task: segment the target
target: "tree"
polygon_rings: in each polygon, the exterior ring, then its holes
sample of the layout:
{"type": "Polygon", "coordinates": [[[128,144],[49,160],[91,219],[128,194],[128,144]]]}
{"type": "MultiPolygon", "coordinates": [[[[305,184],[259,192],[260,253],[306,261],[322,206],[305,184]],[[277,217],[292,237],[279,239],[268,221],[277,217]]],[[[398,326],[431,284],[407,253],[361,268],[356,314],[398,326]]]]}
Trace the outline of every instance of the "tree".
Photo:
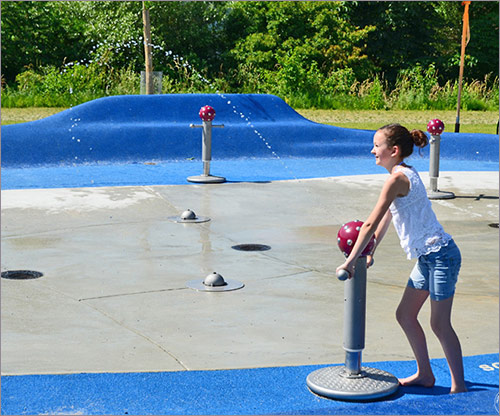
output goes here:
{"type": "Polygon", "coordinates": [[[7,81],[13,81],[18,73],[27,67],[39,67],[57,62],[61,63],[65,60],[78,59],[84,52],[86,42],[82,42],[83,34],[81,30],[81,21],[70,19],[66,13],[64,2],[4,1],[1,5],[1,34],[2,74],[7,81]]]}
{"type": "Polygon", "coordinates": [[[367,77],[373,67],[364,53],[366,35],[372,30],[372,26],[357,27],[351,24],[347,17],[347,10],[342,2],[238,2],[234,3],[231,13],[236,15],[244,32],[230,53],[237,64],[237,76],[242,84],[261,81],[261,89],[275,91],[285,95],[297,90],[317,90],[325,80],[337,71],[350,68],[357,78],[367,77]]]}
{"type": "Polygon", "coordinates": [[[158,2],[152,1],[150,9],[153,42],[159,49],[155,64],[158,69],[168,72],[173,76],[171,55],[164,53],[171,51],[175,55],[182,57],[185,62],[189,62],[192,66],[212,77],[220,75],[221,68],[225,63],[224,59],[225,53],[231,40],[225,36],[224,27],[226,16],[226,11],[232,2],[218,2],[176,1],[158,2]]]}
{"type": "MultiPolygon", "coordinates": [[[[149,1],[147,6],[150,10],[154,68],[174,83],[190,77],[195,73],[233,90],[288,93],[299,88],[316,91],[346,89],[355,82],[380,77],[393,84],[402,70],[434,67],[442,81],[457,79],[463,8],[460,1],[157,1],[149,1]]],[[[49,66],[61,70],[70,62],[85,64],[98,61],[105,62],[109,71],[125,69],[137,74],[145,67],[142,37],[142,1],[5,1],[1,4],[2,76],[11,84],[27,67],[37,71],[49,66]]],[[[473,1],[470,8],[471,40],[467,47],[465,79],[482,79],[488,74],[498,75],[498,2],[473,1]]]]}
{"type": "MultiPolygon", "coordinates": [[[[469,17],[471,38],[466,48],[465,60],[466,64],[465,79],[483,79],[488,73],[498,77],[499,57],[498,59],[499,41],[498,21],[499,15],[499,2],[473,1],[469,8],[469,17]]],[[[440,70],[447,79],[457,77],[460,57],[460,49],[464,7],[461,2],[432,2],[441,19],[440,27],[442,28],[438,42],[438,47],[441,53],[440,70]]]]}
{"type": "Polygon", "coordinates": [[[377,28],[368,35],[367,46],[367,53],[370,59],[376,66],[378,71],[383,72],[387,81],[394,82],[399,71],[419,63],[425,66],[437,60],[439,56],[436,52],[436,40],[440,31],[438,15],[431,2],[418,1],[414,2],[407,1],[377,2],[354,2],[350,7],[352,21],[359,25],[374,24],[377,28]]]}
{"type": "Polygon", "coordinates": [[[471,38],[466,50],[468,54],[476,59],[476,61],[472,68],[468,68],[466,76],[470,79],[478,79],[483,78],[486,74],[491,73],[498,78],[499,70],[499,2],[473,1],[470,6],[470,24],[471,38]]]}
{"type": "MultiPolygon", "coordinates": [[[[463,7],[460,1],[420,1],[362,2],[353,1],[346,4],[349,9],[352,22],[357,25],[373,24],[377,28],[368,35],[366,52],[379,71],[383,72],[387,80],[394,82],[400,70],[411,68],[418,63],[425,67],[434,64],[442,81],[457,78],[461,36],[463,7]]],[[[498,2],[473,1],[470,7],[471,40],[467,48],[468,77],[481,78],[490,73],[498,77],[498,2]]]]}
{"type": "Polygon", "coordinates": [[[144,68],[144,56],[142,40],[143,31],[142,18],[142,3],[138,1],[84,1],[80,2],[67,1],[61,2],[64,8],[64,12],[67,18],[80,23],[80,30],[85,49],[79,57],[79,61],[96,60],[103,54],[109,54],[109,65],[117,67],[131,67],[138,71],[144,68]]]}

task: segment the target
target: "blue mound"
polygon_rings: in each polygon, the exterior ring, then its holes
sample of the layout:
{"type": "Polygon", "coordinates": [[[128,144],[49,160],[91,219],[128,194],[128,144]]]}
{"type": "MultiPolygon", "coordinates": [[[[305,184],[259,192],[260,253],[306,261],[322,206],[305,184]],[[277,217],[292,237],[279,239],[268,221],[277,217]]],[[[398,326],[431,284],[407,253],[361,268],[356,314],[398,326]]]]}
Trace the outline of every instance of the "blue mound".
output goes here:
{"type": "MultiPolygon", "coordinates": [[[[215,124],[224,124],[226,128],[213,130],[212,159],[263,158],[289,157],[296,158],[331,158],[368,156],[372,146],[373,131],[349,129],[315,123],[302,117],[277,96],[256,94],[168,94],[164,95],[135,95],[107,97],[91,101],[38,121],[5,126],[2,129],[2,165],[7,168],[58,165],[109,163],[124,163],[197,159],[201,158],[201,129],[188,127],[191,123],[201,124],[198,114],[200,107],[210,104],[216,111],[215,124]]],[[[498,139],[497,135],[453,133],[443,133],[441,144],[441,158],[475,161],[498,161],[498,139]]],[[[424,157],[428,155],[429,146],[423,152],[424,157]]]]}

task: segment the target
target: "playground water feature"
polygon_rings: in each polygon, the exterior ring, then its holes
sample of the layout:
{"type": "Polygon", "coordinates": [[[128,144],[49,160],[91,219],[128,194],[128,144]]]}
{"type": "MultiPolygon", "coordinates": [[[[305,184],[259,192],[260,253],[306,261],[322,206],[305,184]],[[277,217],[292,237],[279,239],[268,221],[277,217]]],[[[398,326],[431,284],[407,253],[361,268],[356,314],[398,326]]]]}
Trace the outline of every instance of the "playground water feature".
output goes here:
{"type": "MultiPolygon", "coordinates": [[[[206,77],[205,77],[183,57],[174,53],[170,50],[166,50],[161,46],[150,43],[148,46],[161,52],[163,56],[171,59],[178,68],[181,67],[191,71],[204,83],[210,87],[220,97],[224,100],[226,104],[232,107],[232,111],[242,119],[246,121],[247,125],[262,141],[273,157],[296,179],[297,177],[285,162],[273,149],[267,138],[257,129],[248,116],[238,109],[225,94],[219,92],[206,77]]],[[[102,56],[103,51],[118,53],[138,46],[142,43],[146,45],[141,36],[138,40],[133,39],[120,43],[111,43],[106,41],[100,42],[92,46],[89,59],[83,59],[79,61],[65,63],[61,71],[62,74],[70,67],[82,65],[88,67],[91,63],[99,61],[102,56]]],[[[71,140],[77,144],[81,142],[81,138],[75,135],[74,129],[77,129],[81,118],[74,118],[70,116],[69,119],[72,123],[67,132],[71,135],[71,140]]],[[[75,154],[73,164],[79,163],[79,156],[75,154]]],[[[69,94],[73,94],[73,88],[70,86],[69,94]]],[[[94,180],[90,180],[90,186],[96,183],[94,180]]],[[[87,149],[92,152],[92,146],[87,149]]]]}
{"type": "MultiPolygon", "coordinates": [[[[256,94],[230,94],[219,92],[215,86],[183,57],[158,45],[150,43],[151,49],[160,51],[160,56],[171,59],[175,66],[185,68],[190,71],[216,93],[197,95],[207,98],[206,102],[198,100],[201,105],[212,104],[217,112],[217,122],[238,125],[239,131],[245,130],[244,143],[218,145],[218,137],[214,144],[214,159],[221,161],[240,159],[276,159],[287,174],[272,175],[270,180],[283,179],[297,179],[318,176],[316,172],[309,174],[291,168],[293,158],[309,158],[313,166],[316,159],[322,159],[318,163],[324,167],[324,158],[336,159],[330,167],[328,176],[342,175],[346,172],[375,173],[369,165],[372,132],[331,127],[329,132],[312,128],[313,123],[303,118],[276,97],[256,94]],[[297,140],[295,129],[307,124],[309,137],[297,140]],[[282,107],[270,114],[264,114],[268,109],[261,106],[271,106],[282,107]],[[346,165],[358,167],[362,170],[342,169],[346,165]],[[258,141],[264,146],[265,152],[255,151],[259,146],[258,141]],[[253,142],[247,133],[254,134],[258,140],[253,142]],[[332,165],[340,169],[332,172],[332,165]],[[282,146],[287,140],[291,146],[282,146]],[[277,129],[283,131],[276,136],[277,129]],[[359,159],[367,159],[360,164],[359,159]],[[231,111],[236,118],[229,116],[231,111]]],[[[198,159],[199,149],[193,135],[182,129],[197,119],[196,114],[198,109],[193,100],[189,103],[192,113],[179,111],[174,107],[185,105],[187,96],[196,94],[177,95],[182,99],[168,103],[150,100],[131,104],[128,113],[124,103],[110,101],[100,104],[99,111],[105,114],[116,105],[127,117],[117,115],[115,121],[112,115],[87,117],[88,112],[83,115],[72,114],[73,107],[61,114],[69,118],[69,125],[59,117],[59,130],[67,126],[67,133],[74,145],[72,150],[62,139],[60,130],[57,139],[52,144],[56,154],[58,147],[65,147],[66,156],[62,159],[44,160],[39,151],[33,152],[34,157],[27,161],[25,152],[19,151],[20,158],[11,164],[10,155],[2,158],[3,166],[9,168],[55,165],[80,167],[91,164],[120,163],[146,163],[150,166],[198,159]],[[125,149],[131,144],[119,134],[127,134],[126,128],[115,134],[118,143],[113,143],[115,156],[100,154],[92,143],[88,143],[88,124],[94,122],[103,128],[110,127],[116,131],[119,127],[118,122],[125,126],[135,123],[137,128],[148,127],[156,136],[162,137],[161,129],[177,128],[178,142],[183,148],[173,152],[158,139],[157,147],[164,146],[164,151],[157,149],[149,154],[145,150],[143,156],[138,149],[133,155],[125,149]],[[82,154],[82,148],[88,149],[87,154],[82,154]],[[156,105],[161,107],[161,112],[157,111],[156,105]],[[74,156],[68,156],[73,150],[74,156]]],[[[451,170],[446,160],[462,160],[459,170],[491,170],[498,159],[498,153],[494,135],[462,135],[462,141],[454,140],[454,149],[450,152],[450,142],[446,144],[442,169],[451,170]],[[483,141],[471,146],[471,141],[483,141]]],[[[75,65],[87,66],[93,62],[99,62],[104,52],[118,53],[138,47],[143,41],[143,37],[119,43],[100,42],[92,47],[89,59],[66,63],[62,70],[75,65]]],[[[420,170],[427,169],[428,148],[423,158],[414,157],[410,161],[420,170]]],[[[37,147],[51,147],[50,138],[37,147]]],[[[85,186],[96,186],[96,179],[91,179],[85,186]]],[[[33,126],[32,134],[38,128],[44,129],[43,125],[33,126]]],[[[235,134],[230,140],[237,142],[241,139],[235,134]]],[[[170,183],[178,183],[181,179],[177,177],[170,183]]],[[[232,180],[242,180],[240,175],[232,180]]],[[[170,94],[168,101],[176,94],[170,94]]]]}
{"type": "MultiPolygon", "coordinates": [[[[95,101],[42,121],[7,130],[7,142],[13,139],[12,133],[27,133],[39,141],[21,140],[18,149],[2,142],[4,162],[3,183],[12,189],[29,188],[123,185],[188,184],[186,177],[201,170],[198,156],[200,145],[199,133],[189,129],[189,123],[197,120],[198,108],[211,103],[217,111],[217,121],[226,124],[226,137],[214,134],[214,168],[231,181],[263,182],[279,179],[292,179],[301,183],[302,179],[365,173],[382,173],[369,154],[373,132],[358,131],[318,125],[299,117],[278,98],[273,96],[213,94],[207,95],[140,97],[119,97],[95,101]],[[50,132],[46,140],[42,133],[47,128],[50,132]],[[188,111],[185,103],[193,99],[188,111]],[[156,110],[145,113],[144,108],[156,110]]],[[[448,398],[442,395],[444,388],[439,386],[429,397],[419,391],[414,394],[407,390],[388,402],[360,405],[342,403],[326,404],[305,390],[305,376],[316,367],[290,367],[223,372],[202,372],[113,374],[9,377],[4,391],[8,400],[3,408],[23,412],[20,403],[43,412],[52,411],[120,413],[125,409],[130,413],[155,413],[196,411],[203,413],[243,412],[248,413],[305,412],[328,413],[332,412],[365,413],[369,410],[387,413],[424,411],[431,412],[456,409],[491,409],[493,383],[484,384],[484,372],[477,370],[477,366],[497,359],[492,355],[466,358],[470,379],[474,378],[473,393],[466,397],[448,398]],[[243,399],[244,408],[228,408],[231,397],[214,397],[209,388],[220,381],[220,376],[241,390],[229,389],[230,393],[243,399]],[[146,390],[157,399],[147,402],[128,395],[146,381],[146,390]],[[61,401],[60,393],[74,385],[79,385],[76,401],[61,401]],[[196,377],[204,381],[198,391],[209,392],[198,400],[191,400],[196,377]],[[128,386],[122,390],[98,388],[95,392],[90,385],[128,386]],[[13,393],[26,391],[27,387],[32,390],[25,397],[33,397],[32,404],[13,393]],[[167,378],[175,377],[178,383],[156,382],[164,373],[167,378]],[[42,399],[50,389],[45,383],[56,388],[48,399],[42,399]],[[261,374],[260,389],[250,388],[261,374]],[[427,400],[424,407],[419,395],[427,400]],[[279,380],[279,386],[273,385],[273,380],[279,380]]],[[[498,145],[492,137],[444,134],[442,170],[498,170],[498,145]]],[[[411,371],[411,362],[386,362],[382,365],[392,372],[411,371]]],[[[420,171],[426,171],[428,158],[425,152],[424,157],[414,156],[411,161],[420,171]]],[[[445,363],[438,362],[440,382],[446,385],[445,363]]],[[[317,196],[317,192],[302,186],[303,190],[317,196]]],[[[321,210],[332,213],[324,202],[321,210]]],[[[216,192],[216,188],[209,188],[202,193],[216,192]]],[[[192,192],[203,192],[197,186],[192,192]]],[[[185,190],[181,200],[187,199],[185,190]]]]}
{"type": "MultiPolygon", "coordinates": [[[[346,129],[314,123],[302,117],[277,96],[254,94],[225,94],[223,98],[216,94],[168,94],[164,95],[120,96],[97,99],[38,121],[3,127],[2,162],[5,189],[33,187],[90,186],[148,184],[185,184],[187,176],[201,172],[201,143],[199,130],[189,128],[190,124],[197,121],[200,107],[210,104],[216,111],[216,121],[224,124],[225,128],[214,131],[212,147],[213,170],[231,181],[299,179],[357,174],[384,173],[375,163],[371,154],[373,131],[346,129]],[[110,178],[108,173],[113,165],[125,173],[118,178],[110,178]],[[52,178],[52,184],[41,181],[45,173],[52,178]],[[249,117],[242,118],[241,113],[248,113],[249,117]]],[[[498,138],[493,135],[446,133],[442,133],[441,170],[480,171],[493,171],[498,169],[498,138]]],[[[409,160],[420,171],[427,171],[429,166],[429,150],[426,146],[421,157],[417,151],[409,160]]]]}

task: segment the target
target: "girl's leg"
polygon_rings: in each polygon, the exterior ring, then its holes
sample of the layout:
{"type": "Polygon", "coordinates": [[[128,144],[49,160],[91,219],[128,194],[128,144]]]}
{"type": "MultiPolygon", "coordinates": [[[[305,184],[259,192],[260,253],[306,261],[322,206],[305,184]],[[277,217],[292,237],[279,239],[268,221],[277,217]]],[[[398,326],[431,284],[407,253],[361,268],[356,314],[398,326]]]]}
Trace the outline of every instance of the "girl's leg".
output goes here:
{"type": "Polygon", "coordinates": [[[451,311],[453,300],[453,295],[450,298],[438,301],[431,300],[431,327],[438,338],[441,344],[449,365],[452,383],[450,393],[457,393],[467,391],[465,384],[463,362],[461,346],[458,338],[451,324],[451,311]]]}
{"type": "Polygon", "coordinates": [[[417,363],[417,373],[407,378],[399,379],[400,384],[404,386],[413,385],[417,385],[427,387],[433,387],[435,379],[431,368],[424,331],[418,321],[418,313],[429,295],[429,291],[417,289],[407,286],[396,312],[396,317],[406,335],[415,356],[417,363]]]}

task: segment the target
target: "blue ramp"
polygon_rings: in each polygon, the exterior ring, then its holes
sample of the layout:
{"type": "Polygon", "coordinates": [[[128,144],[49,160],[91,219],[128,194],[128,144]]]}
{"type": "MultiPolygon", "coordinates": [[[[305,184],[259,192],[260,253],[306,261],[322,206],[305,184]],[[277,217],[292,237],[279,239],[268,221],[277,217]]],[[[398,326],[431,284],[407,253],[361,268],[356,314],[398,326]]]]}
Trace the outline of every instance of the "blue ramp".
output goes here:
{"type": "MultiPolygon", "coordinates": [[[[191,123],[202,124],[198,114],[200,107],[210,104],[216,111],[215,124],[224,124],[226,128],[213,130],[212,158],[220,160],[244,158],[334,158],[368,156],[372,146],[373,131],[349,129],[315,123],[302,117],[277,96],[261,94],[167,94],[163,95],[135,95],[107,97],[91,101],[38,121],[6,126],[2,127],[2,165],[7,168],[104,163],[139,163],[149,161],[175,161],[201,158],[201,129],[188,127],[191,123]]],[[[473,161],[498,161],[498,137],[494,135],[453,133],[443,133],[441,145],[441,158],[473,161]]],[[[429,150],[428,146],[423,152],[425,157],[429,150]]]]}

